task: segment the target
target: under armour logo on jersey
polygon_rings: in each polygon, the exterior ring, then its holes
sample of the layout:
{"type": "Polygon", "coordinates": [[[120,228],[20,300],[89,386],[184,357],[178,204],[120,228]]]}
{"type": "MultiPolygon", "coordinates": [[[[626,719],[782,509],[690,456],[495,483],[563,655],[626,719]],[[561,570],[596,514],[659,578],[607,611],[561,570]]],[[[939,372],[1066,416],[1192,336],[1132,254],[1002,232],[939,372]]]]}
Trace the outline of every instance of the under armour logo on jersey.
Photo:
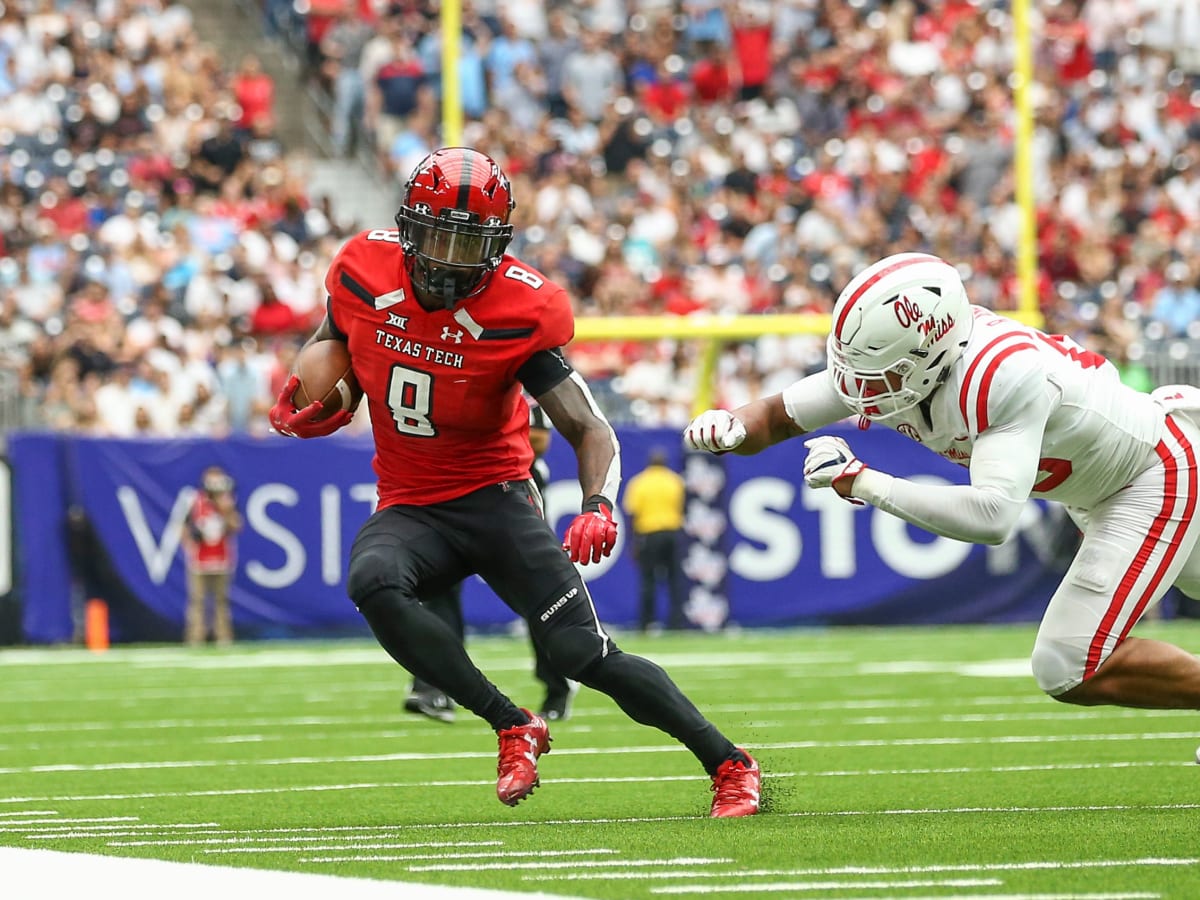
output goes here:
{"type": "Polygon", "coordinates": [[[374,305],[376,310],[383,310],[397,303],[405,300],[405,291],[403,287],[381,295],[374,296],[374,305]]]}
{"type": "Polygon", "coordinates": [[[452,331],[449,326],[444,326],[442,330],[441,337],[442,341],[452,341],[457,344],[462,342],[464,334],[462,330],[457,329],[452,331]]]}
{"type": "Polygon", "coordinates": [[[402,330],[406,330],[408,319],[408,317],[389,312],[387,315],[387,321],[385,325],[398,328],[402,330]]]}

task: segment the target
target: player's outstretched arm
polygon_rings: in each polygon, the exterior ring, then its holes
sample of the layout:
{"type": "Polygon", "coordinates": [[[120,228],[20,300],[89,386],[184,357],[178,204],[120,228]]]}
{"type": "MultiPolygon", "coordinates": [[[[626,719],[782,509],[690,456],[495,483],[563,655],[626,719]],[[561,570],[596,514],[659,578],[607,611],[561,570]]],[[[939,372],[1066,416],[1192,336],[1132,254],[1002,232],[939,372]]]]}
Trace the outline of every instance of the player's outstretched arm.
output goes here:
{"type": "Polygon", "coordinates": [[[971,461],[971,483],[963,485],[933,484],[901,478],[868,467],[854,457],[843,440],[826,436],[810,441],[810,454],[805,464],[805,478],[810,487],[831,487],[850,502],[865,502],[937,535],[967,542],[994,545],[1004,542],[1015,531],[1037,469],[1037,439],[1029,440],[1027,435],[996,433],[979,437],[971,461]],[[829,452],[830,441],[840,441],[847,459],[835,460],[829,452]],[[1033,459],[1027,457],[1032,447],[1033,459]]]}
{"type": "Polygon", "coordinates": [[[573,370],[568,376],[536,398],[556,429],[574,448],[578,463],[579,479],[584,499],[581,511],[568,528],[562,544],[572,561],[584,564],[598,561],[612,552],[616,544],[617,526],[611,512],[620,487],[620,463],[619,446],[614,432],[596,404],[584,379],[573,370]]]}
{"type": "Polygon", "coordinates": [[[751,455],[790,438],[806,433],[787,413],[782,393],[755,400],[732,411],[716,409],[706,411],[692,421],[684,433],[684,444],[689,449],[718,453],[732,452],[742,455],[751,455]]]}
{"type": "Polygon", "coordinates": [[[806,483],[812,488],[831,487],[847,500],[866,502],[935,534],[967,542],[997,545],[1008,539],[1017,527],[1025,501],[1029,498],[1042,463],[1040,452],[1049,405],[1044,392],[1028,390],[1006,412],[1008,418],[979,434],[973,442],[969,485],[941,485],[904,479],[870,468],[857,459],[844,439],[825,435],[805,442],[810,451],[804,467],[806,483]]]}

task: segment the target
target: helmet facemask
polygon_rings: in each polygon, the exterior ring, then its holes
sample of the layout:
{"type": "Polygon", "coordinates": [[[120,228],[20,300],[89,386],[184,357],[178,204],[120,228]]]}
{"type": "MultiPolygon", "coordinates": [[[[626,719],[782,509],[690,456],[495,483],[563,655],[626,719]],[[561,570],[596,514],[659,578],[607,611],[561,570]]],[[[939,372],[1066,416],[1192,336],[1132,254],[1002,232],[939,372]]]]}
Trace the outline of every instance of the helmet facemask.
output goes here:
{"type": "Polygon", "coordinates": [[[483,290],[490,274],[498,268],[513,234],[513,227],[494,217],[481,224],[476,213],[445,207],[436,217],[425,203],[412,206],[402,206],[396,218],[411,280],[415,289],[429,299],[449,308],[483,290]]]}
{"type": "Polygon", "coordinates": [[[873,421],[885,421],[911,409],[927,399],[946,380],[970,338],[974,318],[962,281],[954,267],[929,254],[905,253],[886,258],[865,269],[844,289],[833,310],[834,326],[827,343],[829,371],[839,397],[855,413],[873,421]]]}
{"type": "Polygon", "coordinates": [[[950,365],[946,365],[927,385],[915,386],[915,380],[923,373],[923,357],[928,352],[913,348],[909,353],[880,368],[852,362],[852,349],[842,344],[831,335],[827,343],[829,364],[839,396],[857,414],[875,421],[885,421],[916,406],[930,394],[949,372],[950,365]]]}
{"type": "Polygon", "coordinates": [[[514,205],[510,184],[497,163],[486,155],[467,147],[446,147],[433,152],[417,165],[405,186],[404,199],[396,218],[407,271],[422,306],[428,309],[450,308],[484,290],[492,273],[499,267],[514,231],[508,220],[514,205]]]}

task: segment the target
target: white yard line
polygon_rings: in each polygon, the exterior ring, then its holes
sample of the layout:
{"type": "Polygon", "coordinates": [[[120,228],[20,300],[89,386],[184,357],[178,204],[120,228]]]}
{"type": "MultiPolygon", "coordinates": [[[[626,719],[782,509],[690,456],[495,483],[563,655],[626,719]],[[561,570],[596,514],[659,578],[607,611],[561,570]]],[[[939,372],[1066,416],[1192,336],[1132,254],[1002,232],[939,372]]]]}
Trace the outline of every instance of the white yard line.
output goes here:
{"type": "Polygon", "coordinates": [[[123,833],[137,833],[149,830],[200,829],[220,827],[219,823],[211,823],[165,824],[161,825],[147,824],[95,825],[84,827],[66,825],[35,828],[23,828],[11,827],[10,820],[0,826],[0,832],[16,832],[41,835],[51,838],[73,834],[86,834],[98,836],[110,836],[123,833]]]}
{"type": "MultiPolygon", "coordinates": [[[[96,654],[81,648],[17,648],[0,653],[0,665],[30,665],[40,668],[59,665],[81,665],[91,669],[114,665],[161,669],[196,670],[220,670],[297,667],[372,666],[395,669],[395,665],[380,647],[369,647],[304,649],[248,646],[214,655],[204,651],[197,652],[183,647],[156,649],[132,647],[112,648],[103,654],[96,654]]],[[[764,651],[732,650],[726,647],[720,652],[722,667],[774,665],[778,666],[817,665],[852,661],[851,651],[764,651]]],[[[709,669],[713,665],[711,652],[664,651],[641,653],[668,667],[709,669]]],[[[475,653],[482,667],[491,670],[527,671],[529,665],[527,654],[492,654],[485,651],[475,653]]]]}
{"type": "MultiPolygon", "coordinates": [[[[979,714],[946,714],[809,718],[804,720],[804,729],[810,730],[826,726],[862,727],[949,723],[956,724],[1087,721],[1102,720],[1168,718],[1181,716],[1179,710],[1097,709],[979,714]]],[[[295,735],[287,725],[276,728],[276,723],[260,720],[257,726],[273,730],[254,733],[235,732],[216,735],[193,734],[188,737],[196,743],[222,745],[245,743],[285,743],[360,740],[393,740],[405,738],[428,739],[429,730],[417,728],[396,728],[394,720],[377,716],[374,727],[347,729],[328,722],[326,730],[307,726],[303,734],[295,735]]],[[[71,742],[72,750],[93,749],[144,748],[179,744],[180,737],[149,739],[132,735],[126,738],[71,742]]],[[[742,720],[738,727],[745,730],[797,729],[795,720],[742,720]]],[[[27,740],[12,740],[0,745],[0,752],[46,747],[40,734],[30,734],[27,740]]],[[[136,730],[180,730],[179,724],[139,725],[136,730]]],[[[573,737],[592,732],[593,728],[574,721],[569,728],[573,737]]],[[[201,732],[208,724],[185,726],[201,732]]],[[[360,719],[356,723],[365,725],[367,721],[360,719]]]]}
{"type": "MultiPolygon", "coordinates": [[[[1082,893],[1000,894],[988,893],[919,896],[905,897],[904,900],[1156,900],[1163,895],[1156,893],[1082,893]]],[[[702,889],[669,891],[673,893],[694,893],[741,892],[737,885],[723,888],[710,887],[702,889]]],[[[878,895],[857,897],[839,897],[839,900],[880,900],[878,895]]],[[[668,893],[667,888],[651,888],[651,893],[668,893]]],[[[789,890],[785,886],[778,890],[789,890]]]]}
{"type": "Polygon", "coordinates": [[[826,817],[886,815],[890,816],[913,815],[1006,814],[1078,812],[1142,811],[1153,810],[1159,811],[1200,809],[1200,803],[1182,804],[1145,804],[1080,805],[1035,807],[968,807],[946,808],[909,808],[870,810],[806,811],[777,814],[788,817],[826,817]]]}
{"type": "MultiPolygon", "coordinates": [[[[262,788],[237,788],[176,792],[144,792],[113,794],[20,796],[0,797],[0,804],[60,802],[81,802],[252,795],[286,793],[397,789],[421,789],[435,787],[479,787],[492,785],[494,778],[426,781],[405,781],[304,785],[295,784],[262,788]]],[[[1195,762],[1174,758],[1155,761],[1144,760],[977,767],[927,767],[921,768],[781,771],[767,770],[766,778],[881,777],[1027,772],[1194,766],[1195,762]]],[[[554,777],[553,784],[651,783],[674,781],[703,781],[703,776],[658,775],[619,777],[554,777]]],[[[22,812],[7,812],[0,816],[27,815],[22,812]]]]}
{"type": "MultiPolygon", "coordinates": [[[[339,756],[300,756],[263,759],[200,759],[99,763],[59,763],[43,765],[0,768],[0,775],[24,775],[71,772],[250,767],[264,766],[341,765],[352,763],[387,763],[407,761],[438,761],[494,758],[495,750],[445,753],[417,752],[339,756]]],[[[753,750],[844,749],[890,747],[945,746],[969,746],[974,745],[1115,742],[1137,742],[1173,740],[1196,740],[1196,731],[1175,732],[1107,733],[1095,734],[966,736],[958,737],[904,738],[820,741],[760,742],[747,745],[753,750]]],[[[657,745],[641,745],[618,747],[555,747],[556,760],[566,756],[581,756],[672,753],[681,754],[685,752],[677,743],[657,745]]]]}
{"type": "MultiPolygon", "coordinates": [[[[812,818],[847,816],[930,816],[987,815],[1035,815],[1044,812],[1098,812],[1200,810],[1200,803],[1156,803],[1152,804],[1126,804],[1051,806],[927,806],[923,808],[899,809],[814,810],[794,812],[774,812],[771,817],[812,818]]],[[[437,829],[441,832],[451,828],[483,829],[492,828],[541,828],[565,826],[594,826],[598,824],[645,824],[657,822],[691,822],[697,816],[627,816],[618,818],[554,818],[536,821],[417,822],[385,827],[392,833],[437,829]]],[[[105,838],[113,833],[94,833],[85,830],[77,833],[29,834],[29,840],[45,840],[67,838],[105,838]]],[[[252,830],[214,830],[202,834],[259,834],[283,830],[298,832],[303,829],[264,829],[260,832],[252,830]]],[[[199,828],[191,824],[183,826],[145,824],[149,832],[173,828],[199,828]]],[[[343,830],[363,830],[358,826],[348,826],[341,828],[313,829],[325,836],[343,830]]],[[[211,823],[211,828],[221,828],[211,823]]]]}
{"type": "Polygon", "coordinates": [[[896,875],[943,872],[947,873],[990,872],[1074,869],[1134,868],[1139,867],[1189,867],[1200,864],[1200,858],[1139,858],[1124,860],[1088,860],[1066,861],[1049,860],[1006,863],[959,864],[904,866],[846,866],[827,868],[763,869],[747,869],[734,872],[700,871],[688,872],[666,871],[661,872],[605,873],[584,872],[572,874],[547,876],[525,875],[522,880],[539,881],[629,879],[647,880],[662,879],[702,879],[732,877],[789,877],[851,875],[896,875]]]}
{"type": "Polygon", "coordinates": [[[214,897],[285,897],[289,900],[397,900],[506,900],[571,900],[560,895],[519,893],[475,888],[462,888],[301,873],[202,865],[187,863],[0,847],[0,864],[6,895],[49,897],[87,896],[88,900],[198,900],[210,900],[214,897]]]}
{"type": "MultiPolygon", "coordinates": [[[[435,860],[464,859],[534,858],[538,859],[577,856],[592,856],[615,855],[620,851],[610,848],[519,851],[502,851],[492,850],[472,852],[416,854],[405,854],[369,857],[378,860],[424,861],[435,860]]],[[[258,847],[207,849],[199,851],[206,854],[330,851],[356,851],[341,857],[324,857],[325,861],[343,860],[353,861],[365,858],[357,850],[403,848],[404,844],[365,844],[352,847],[338,846],[319,846],[304,848],[266,848],[258,847]]]]}
{"type": "MultiPolygon", "coordinates": [[[[120,847],[143,846],[170,846],[174,845],[195,846],[226,844],[246,845],[272,843],[311,843],[315,841],[356,841],[372,839],[377,836],[370,833],[364,834],[337,835],[324,833],[324,829],[313,829],[322,833],[303,836],[273,837],[251,837],[213,838],[194,840],[115,841],[108,842],[107,846],[120,847]]],[[[394,849],[405,848],[471,847],[503,846],[503,841],[496,840],[482,841],[410,842],[389,845],[394,849]]],[[[273,848],[261,848],[266,852],[270,852],[273,848]]],[[[304,849],[320,849],[310,847],[304,849]]]]}
{"type": "MultiPolygon", "coordinates": [[[[733,863],[732,859],[724,858],[685,858],[664,859],[629,859],[590,861],[586,860],[575,860],[559,862],[552,861],[464,864],[436,864],[407,867],[410,872],[463,872],[524,869],[565,869],[574,868],[674,866],[716,865],[733,863]]],[[[317,862],[322,861],[339,862],[349,858],[335,857],[323,859],[299,860],[303,862],[317,862]]],[[[403,857],[357,857],[353,859],[403,859],[403,857]]]]}
{"type": "MultiPolygon", "coordinates": [[[[355,716],[324,716],[221,718],[208,719],[184,718],[125,721],[40,722],[0,725],[0,734],[97,731],[146,730],[193,728],[305,727],[317,725],[371,724],[386,718],[376,714],[355,716]]],[[[943,698],[861,698],[842,701],[794,702],[755,702],[755,713],[798,712],[856,709],[909,709],[933,707],[942,708],[947,704],[943,698]]],[[[1015,696],[958,697],[954,700],[955,706],[1008,706],[1045,705],[1050,701],[1042,695],[1015,696]]],[[[627,718],[621,710],[601,707],[595,709],[585,708],[574,710],[572,718],[627,718]]],[[[715,704],[704,707],[710,713],[745,713],[746,704],[715,704]]],[[[1092,711],[1064,709],[1055,713],[1060,718],[1092,711]]],[[[1138,714],[1150,714],[1158,711],[1138,710],[1138,714]]]]}
{"type": "MultiPolygon", "coordinates": [[[[94,817],[88,818],[67,818],[57,817],[57,813],[51,813],[49,818],[44,817],[23,819],[15,818],[6,818],[2,824],[1,830],[23,830],[11,826],[38,825],[61,825],[85,823],[130,823],[139,821],[137,816],[94,817]]],[[[119,827],[130,827],[125,824],[119,827]]]]}
{"type": "Polygon", "coordinates": [[[665,894],[749,893],[826,891],[831,890],[872,890],[909,889],[921,887],[989,887],[1003,885],[1001,879],[915,879],[896,881],[824,881],[802,882],[777,882],[754,884],[708,885],[686,885],[655,887],[650,889],[652,893],[665,894]]]}

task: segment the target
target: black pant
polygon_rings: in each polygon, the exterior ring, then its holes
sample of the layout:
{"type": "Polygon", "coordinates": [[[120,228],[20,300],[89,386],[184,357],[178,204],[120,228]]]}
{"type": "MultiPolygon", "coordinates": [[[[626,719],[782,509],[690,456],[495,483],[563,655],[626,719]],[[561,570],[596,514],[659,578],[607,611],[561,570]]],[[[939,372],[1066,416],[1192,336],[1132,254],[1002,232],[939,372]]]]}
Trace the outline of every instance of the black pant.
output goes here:
{"type": "MultiPolygon", "coordinates": [[[[422,604],[434,611],[459,637],[460,641],[465,639],[465,626],[462,605],[462,582],[447,590],[421,597],[422,604]]],[[[554,668],[539,645],[531,641],[535,661],[534,674],[545,686],[547,697],[556,696],[566,696],[570,690],[569,681],[554,668]]],[[[412,686],[413,692],[423,692],[433,689],[431,685],[419,678],[414,678],[412,686]]]]}
{"type": "Polygon", "coordinates": [[[643,630],[656,621],[656,591],[658,583],[665,582],[668,590],[668,613],[666,625],[670,629],[683,629],[687,623],[684,613],[685,589],[679,558],[680,532],[672,530],[647,533],[635,536],[636,560],[639,571],[640,625],[643,630]]]}
{"type": "Polygon", "coordinates": [[[528,622],[531,635],[556,671],[610,696],[633,720],[657,727],[687,745],[710,773],[736,749],[687,699],[660,666],[619,650],[601,625],[584,582],[540,513],[537,493],[527,482],[509,482],[477,490],[460,498],[428,506],[393,506],[378,511],[362,526],[351,552],[347,590],[382,645],[407,671],[433,685],[498,730],[525,723],[528,718],[473,665],[457,633],[417,599],[456,583],[471,574],[479,574],[505,603],[528,622]]]}

